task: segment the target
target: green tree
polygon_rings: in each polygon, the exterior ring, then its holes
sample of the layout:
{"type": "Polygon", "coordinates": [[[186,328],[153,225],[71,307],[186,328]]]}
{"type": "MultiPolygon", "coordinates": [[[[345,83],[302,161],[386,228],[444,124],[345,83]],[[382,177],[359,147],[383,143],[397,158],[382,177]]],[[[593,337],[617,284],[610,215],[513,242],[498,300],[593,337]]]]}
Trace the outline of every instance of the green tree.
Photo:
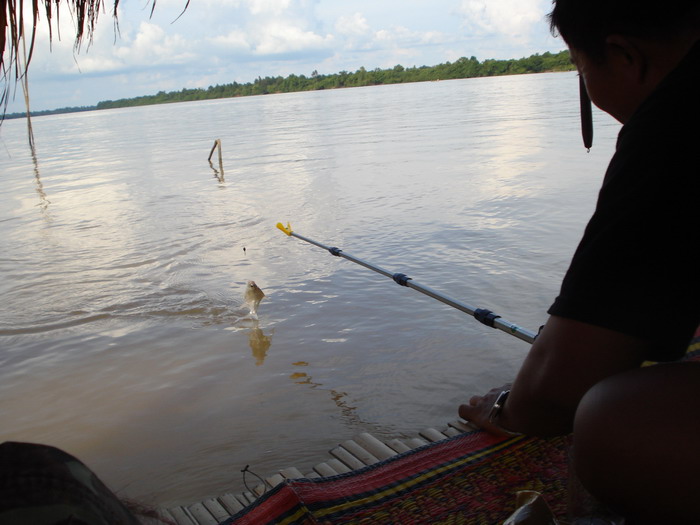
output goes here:
{"type": "MultiPolygon", "coordinates": [[[[257,77],[253,82],[243,83],[233,82],[229,84],[210,86],[206,89],[198,88],[184,88],[179,91],[169,92],[160,91],[155,94],[128,99],[100,101],[95,107],[63,108],[49,112],[36,112],[32,115],[122,107],[241,96],[259,95],[271,93],[367,86],[372,85],[409,82],[418,82],[510,74],[537,73],[551,71],[569,71],[574,69],[568,50],[553,54],[549,52],[519,59],[503,60],[487,59],[480,63],[473,55],[469,59],[462,57],[453,63],[448,62],[434,66],[424,66],[406,68],[399,64],[390,69],[375,68],[369,72],[364,66],[353,73],[345,71],[329,75],[321,75],[315,69],[310,76],[292,74],[286,77],[257,77]]],[[[23,114],[11,114],[5,118],[15,118],[26,116],[23,114]]]]}

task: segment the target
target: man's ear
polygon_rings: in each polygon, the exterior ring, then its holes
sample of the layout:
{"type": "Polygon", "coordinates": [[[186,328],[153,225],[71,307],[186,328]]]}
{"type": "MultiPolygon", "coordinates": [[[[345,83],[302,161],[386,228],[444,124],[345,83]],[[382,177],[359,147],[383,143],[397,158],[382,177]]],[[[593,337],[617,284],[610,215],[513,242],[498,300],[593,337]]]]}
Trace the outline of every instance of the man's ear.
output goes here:
{"type": "Polygon", "coordinates": [[[618,71],[631,82],[638,83],[644,83],[648,72],[648,58],[643,49],[638,45],[635,39],[620,35],[614,34],[606,37],[606,53],[608,62],[618,71]]]}

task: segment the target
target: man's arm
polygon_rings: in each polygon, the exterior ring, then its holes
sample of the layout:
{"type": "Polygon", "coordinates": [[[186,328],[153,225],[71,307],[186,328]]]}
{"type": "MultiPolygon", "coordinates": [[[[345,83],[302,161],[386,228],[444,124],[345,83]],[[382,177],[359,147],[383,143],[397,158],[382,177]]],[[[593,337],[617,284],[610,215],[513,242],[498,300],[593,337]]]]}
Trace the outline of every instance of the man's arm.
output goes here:
{"type": "Polygon", "coordinates": [[[501,389],[495,389],[484,396],[473,396],[468,405],[462,405],[459,410],[460,416],[490,431],[499,433],[498,427],[531,435],[546,436],[567,434],[571,432],[575,413],[581,398],[594,385],[604,378],[640,366],[649,344],[642,340],[600,327],[552,315],[533,345],[519,372],[503,409],[496,420],[497,426],[488,421],[493,404],[501,389]]]}

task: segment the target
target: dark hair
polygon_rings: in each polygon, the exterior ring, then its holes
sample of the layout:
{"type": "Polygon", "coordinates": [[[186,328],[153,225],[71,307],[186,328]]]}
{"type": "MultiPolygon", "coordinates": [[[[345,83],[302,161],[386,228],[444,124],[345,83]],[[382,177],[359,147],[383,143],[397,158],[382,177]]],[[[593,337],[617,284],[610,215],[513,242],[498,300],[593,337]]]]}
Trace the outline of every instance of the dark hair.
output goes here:
{"type": "Polygon", "coordinates": [[[569,47],[585,53],[592,58],[600,60],[604,59],[605,39],[612,34],[650,38],[666,38],[688,29],[697,29],[700,24],[700,0],[668,0],[664,1],[640,0],[553,0],[553,10],[548,16],[552,33],[561,35],[569,47]]]}

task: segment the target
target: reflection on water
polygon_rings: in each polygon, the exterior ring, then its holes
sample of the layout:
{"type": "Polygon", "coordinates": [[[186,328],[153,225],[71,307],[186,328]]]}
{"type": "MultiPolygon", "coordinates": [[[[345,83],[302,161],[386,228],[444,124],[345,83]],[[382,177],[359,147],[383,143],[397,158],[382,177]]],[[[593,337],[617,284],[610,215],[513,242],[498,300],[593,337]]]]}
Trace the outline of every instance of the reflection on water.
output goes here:
{"type": "Polygon", "coordinates": [[[187,503],[240,488],[240,469],[247,464],[266,474],[290,465],[312,465],[334,445],[365,430],[389,437],[449,421],[465,397],[511,379],[525,352],[524,343],[484,326],[438,302],[402,288],[369,271],[281,235],[274,224],[288,221],[318,241],[345,247],[358,257],[406,272],[435,290],[496,311],[520,326],[540,326],[595,200],[618,127],[595,113],[598,141],[589,155],[581,148],[576,75],[562,74],[469,80],[278,95],[50,116],[34,120],[39,158],[29,155],[21,120],[4,121],[1,131],[9,153],[0,158],[3,187],[0,200],[0,439],[33,440],[59,446],[83,459],[119,492],[154,504],[187,503]],[[201,164],[214,135],[226,141],[227,182],[201,164]],[[255,319],[250,316],[242,292],[252,278],[270,295],[255,319]]]}
{"type": "Polygon", "coordinates": [[[268,335],[264,334],[262,329],[258,328],[256,320],[256,326],[250,329],[248,337],[249,339],[249,344],[257,367],[264,363],[268,351],[272,343],[272,334],[268,335]]]}
{"type": "MultiPolygon", "coordinates": [[[[362,421],[357,412],[357,407],[349,404],[347,397],[347,393],[331,389],[329,391],[331,399],[340,411],[340,415],[345,422],[353,426],[367,426],[367,422],[362,421]]],[[[295,384],[304,385],[308,385],[312,388],[322,388],[323,384],[313,381],[312,377],[305,372],[295,372],[290,375],[295,384]]],[[[301,361],[293,363],[294,366],[301,367],[308,367],[309,363],[301,361]]]]}
{"type": "Polygon", "coordinates": [[[226,182],[225,181],[223,174],[220,174],[219,170],[216,169],[211,161],[209,161],[210,168],[212,169],[213,173],[213,177],[217,179],[218,182],[222,183],[226,182]]]}
{"type": "Polygon", "coordinates": [[[39,206],[45,219],[50,219],[47,210],[50,202],[44,190],[41,180],[38,161],[35,150],[32,150],[31,154],[34,167],[34,171],[36,187],[36,191],[39,196],[40,201],[39,206]]]}

